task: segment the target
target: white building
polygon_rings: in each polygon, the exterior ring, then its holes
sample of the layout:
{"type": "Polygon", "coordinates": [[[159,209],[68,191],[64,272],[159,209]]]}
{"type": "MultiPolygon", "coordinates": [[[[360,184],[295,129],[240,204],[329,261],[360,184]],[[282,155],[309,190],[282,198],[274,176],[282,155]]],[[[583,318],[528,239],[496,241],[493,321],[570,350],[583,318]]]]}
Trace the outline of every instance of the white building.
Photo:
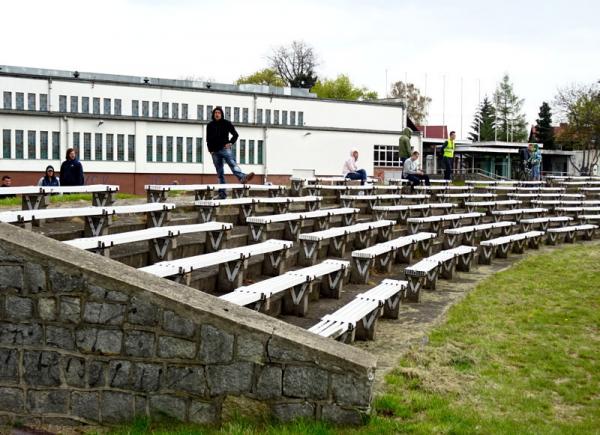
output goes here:
{"type": "MultiPolygon", "coordinates": [[[[121,190],[141,193],[144,184],[155,183],[168,184],[176,181],[182,183],[216,182],[215,171],[204,140],[206,128],[213,106],[223,106],[226,118],[233,122],[240,136],[235,148],[238,162],[245,172],[253,171],[260,176],[259,181],[285,182],[295,170],[313,170],[320,175],[338,175],[352,147],[360,151],[359,165],[372,175],[378,167],[395,166],[398,138],[407,121],[403,105],[396,103],[342,101],[318,99],[306,90],[249,85],[233,85],[152,78],[0,66],[0,129],[2,133],[0,173],[12,175],[14,185],[33,184],[40,176],[48,163],[58,170],[68,148],[75,148],[83,164],[87,183],[111,183],[121,185],[121,190]]],[[[421,149],[418,135],[414,147],[421,149]]]]}

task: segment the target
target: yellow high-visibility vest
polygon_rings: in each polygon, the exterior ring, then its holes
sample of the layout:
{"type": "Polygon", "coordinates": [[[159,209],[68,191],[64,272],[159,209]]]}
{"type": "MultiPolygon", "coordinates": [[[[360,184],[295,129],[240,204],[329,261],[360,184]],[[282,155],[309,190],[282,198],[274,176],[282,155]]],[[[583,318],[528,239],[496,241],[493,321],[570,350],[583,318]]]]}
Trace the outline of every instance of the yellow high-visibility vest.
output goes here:
{"type": "Polygon", "coordinates": [[[454,157],[454,153],[455,145],[453,140],[449,139],[448,138],[446,147],[444,148],[443,157],[447,157],[452,158],[454,157]]]}

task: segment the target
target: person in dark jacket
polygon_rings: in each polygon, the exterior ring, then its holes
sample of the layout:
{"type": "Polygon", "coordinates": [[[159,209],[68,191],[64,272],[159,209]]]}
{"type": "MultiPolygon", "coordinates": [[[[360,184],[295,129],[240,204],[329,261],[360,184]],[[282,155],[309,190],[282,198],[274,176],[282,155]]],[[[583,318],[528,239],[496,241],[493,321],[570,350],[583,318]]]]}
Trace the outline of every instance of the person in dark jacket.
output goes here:
{"type": "Polygon", "coordinates": [[[407,127],[403,131],[399,139],[399,156],[401,164],[403,165],[405,161],[411,157],[411,145],[410,141],[412,134],[412,130],[407,127]]]}
{"type": "Polygon", "coordinates": [[[51,186],[56,187],[60,186],[60,182],[59,177],[56,176],[52,165],[48,165],[46,169],[45,174],[38,182],[38,186],[51,186]]]}
{"type": "MultiPolygon", "coordinates": [[[[238,134],[231,122],[225,119],[222,108],[218,106],[212,111],[212,120],[207,126],[207,143],[217,174],[219,184],[225,184],[224,169],[224,163],[227,163],[233,173],[243,185],[249,182],[254,176],[254,172],[244,174],[238,165],[232,152],[231,148],[238,138],[238,134]]],[[[226,193],[224,189],[220,189],[218,197],[221,199],[226,199],[226,193]]]]}
{"type": "Polygon", "coordinates": [[[62,163],[60,171],[60,181],[62,186],[79,186],[84,185],[84,177],[83,170],[81,162],[77,159],[75,150],[72,148],[68,148],[66,154],[66,160],[62,163]]]}

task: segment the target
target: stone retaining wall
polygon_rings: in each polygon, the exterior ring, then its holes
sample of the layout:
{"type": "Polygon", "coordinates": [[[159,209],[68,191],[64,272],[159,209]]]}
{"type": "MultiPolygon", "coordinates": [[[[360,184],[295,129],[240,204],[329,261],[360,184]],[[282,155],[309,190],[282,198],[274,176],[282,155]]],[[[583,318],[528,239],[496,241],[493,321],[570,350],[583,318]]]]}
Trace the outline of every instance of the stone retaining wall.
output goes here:
{"type": "Polygon", "coordinates": [[[322,339],[301,329],[258,313],[232,305],[196,290],[143,273],[108,258],[82,251],[26,230],[0,223],[0,424],[24,421],[67,424],[90,423],[112,424],[129,421],[137,415],[148,416],[167,414],[180,420],[203,423],[219,423],[228,396],[240,396],[268,407],[274,416],[283,420],[307,417],[342,423],[359,424],[370,406],[376,358],[364,351],[330,340],[322,339]]]}

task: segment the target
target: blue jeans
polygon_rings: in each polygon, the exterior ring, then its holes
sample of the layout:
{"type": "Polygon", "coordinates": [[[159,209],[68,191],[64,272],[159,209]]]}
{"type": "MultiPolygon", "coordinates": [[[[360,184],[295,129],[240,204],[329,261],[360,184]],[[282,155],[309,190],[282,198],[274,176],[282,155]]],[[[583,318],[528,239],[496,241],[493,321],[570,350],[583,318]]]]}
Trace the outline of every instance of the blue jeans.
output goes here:
{"type": "Polygon", "coordinates": [[[452,180],[453,159],[452,157],[443,157],[444,177],[447,180],[452,180]]]}
{"type": "MultiPolygon", "coordinates": [[[[236,161],[231,150],[231,149],[222,148],[221,150],[211,153],[214,166],[216,170],[219,184],[225,184],[224,169],[224,163],[227,163],[231,170],[234,175],[241,181],[246,176],[241,170],[236,161]]],[[[226,194],[225,190],[221,189],[219,191],[219,197],[226,198],[226,194]]]]}
{"type": "Polygon", "coordinates": [[[541,179],[540,174],[540,165],[533,165],[532,168],[532,180],[533,180],[537,181],[541,179]]]}
{"type": "Polygon", "coordinates": [[[361,181],[361,185],[364,185],[366,181],[367,177],[366,171],[364,169],[360,169],[355,172],[351,172],[347,174],[346,174],[345,178],[347,178],[351,180],[359,180],[361,181]]]}

